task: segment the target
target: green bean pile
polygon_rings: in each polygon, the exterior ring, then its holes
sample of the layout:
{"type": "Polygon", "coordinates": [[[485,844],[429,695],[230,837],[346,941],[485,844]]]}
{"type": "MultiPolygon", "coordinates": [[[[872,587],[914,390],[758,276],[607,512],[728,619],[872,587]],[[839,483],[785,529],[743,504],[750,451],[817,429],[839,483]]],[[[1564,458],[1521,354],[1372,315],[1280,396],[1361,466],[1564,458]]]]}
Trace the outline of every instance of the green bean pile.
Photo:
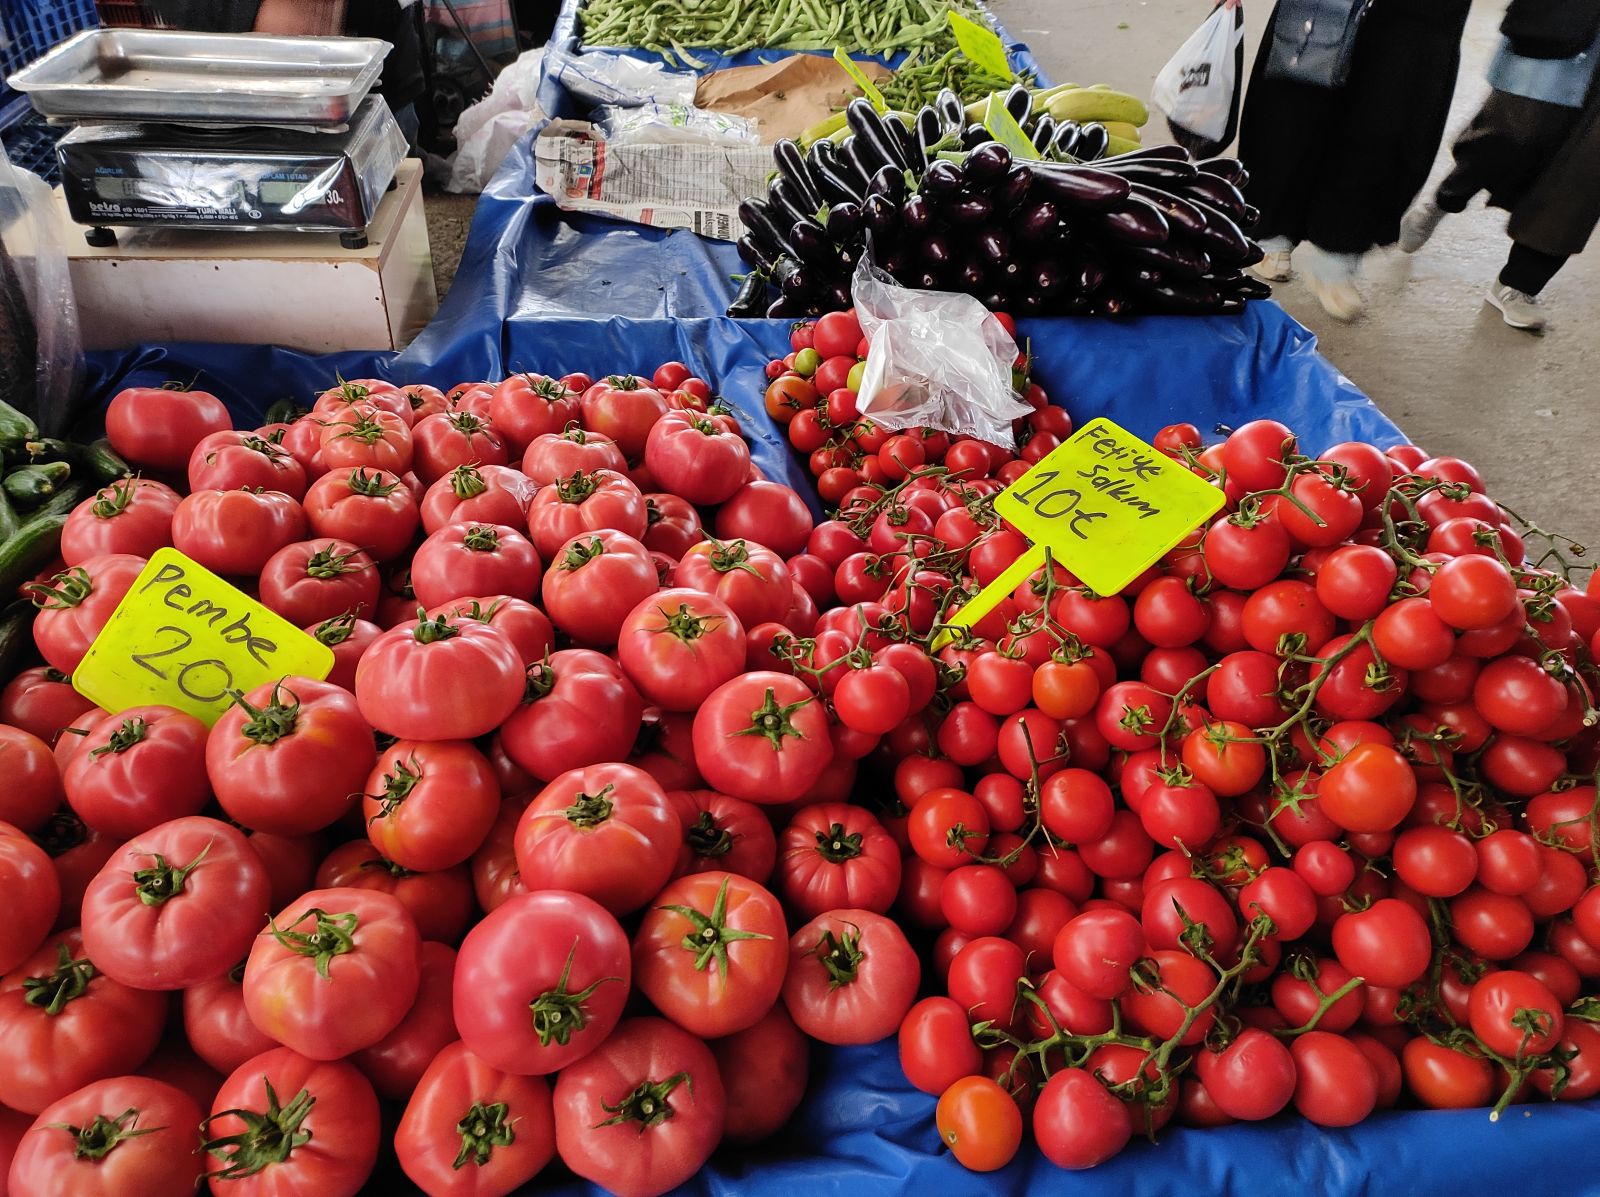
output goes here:
{"type": "Polygon", "coordinates": [[[941,54],[954,45],[947,16],[951,10],[983,22],[979,9],[967,0],[587,0],[581,11],[584,48],[642,48],[692,66],[699,66],[687,49],[708,47],[729,54],[752,49],[832,50],[888,55],[903,51],[941,54]]]}
{"type": "Polygon", "coordinates": [[[1014,76],[998,77],[973,63],[953,44],[953,37],[947,36],[943,41],[952,42],[951,48],[931,58],[924,54],[920,62],[910,57],[880,88],[890,108],[900,111],[914,112],[932,101],[942,89],[948,88],[964,100],[984,96],[995,91],[1004,91],[1014,80],[1014,76]]]}

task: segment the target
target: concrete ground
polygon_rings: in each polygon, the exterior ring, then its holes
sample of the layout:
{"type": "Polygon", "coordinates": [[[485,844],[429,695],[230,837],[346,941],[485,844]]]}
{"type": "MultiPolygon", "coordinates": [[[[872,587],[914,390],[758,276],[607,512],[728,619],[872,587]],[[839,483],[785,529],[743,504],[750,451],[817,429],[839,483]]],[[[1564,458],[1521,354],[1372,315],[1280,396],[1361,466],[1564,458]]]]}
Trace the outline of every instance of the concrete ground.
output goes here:
{"type": "MultiPolygon", "coordinates": [[[[1328,318],[1306,290],[1295,281],[1278,287],[1277,297],[1287,310],[1319,335],[1323,353],[1417,441],[1434,453],[1464,456],[1480,467],[1496,497],[1526,517],[1600,548],[1600,514],[1593,477],[1600,418],[1600,247],[1570,263],[1544,293],[1553,318],[1547,335],[1539,338],[1509,329],[1481,299],[1507,253],[1503,213],[1483,209],[1481,201],[1465,214],[1449,219],[1416,259],[1375,255],[1367,265],[1368,314],[1348,326],[1328,318]]],[[[1161,66],[1209,11],[1208,0],[989,0],[1012,35],[1028,43],[1049,75],[1056,81],[1103,82],[1144,97],[1161,66]]],[[[1444,174],[1450,141],[1471,117],[1488,88],[1483,79],[1506,0],[1477,0],[1469,23],[1451,122],[1433,177],[1444,174]]],[[[470,218],[473,197],[432,196],[427,205],[440,294],[448,288],[470,218]]],[[[1246,7],[1247,62],[1253,58],[1270,6],[1266,0],[1250,0],[1246,7]]]]}

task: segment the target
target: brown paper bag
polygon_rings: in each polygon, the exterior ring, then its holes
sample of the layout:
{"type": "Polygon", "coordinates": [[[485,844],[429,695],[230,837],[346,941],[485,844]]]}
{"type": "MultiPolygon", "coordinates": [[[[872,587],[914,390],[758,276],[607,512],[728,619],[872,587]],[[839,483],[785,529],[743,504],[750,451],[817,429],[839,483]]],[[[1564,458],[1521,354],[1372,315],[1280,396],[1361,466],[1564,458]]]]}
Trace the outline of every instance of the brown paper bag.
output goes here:
{"type": "MultiPolygon", "coordinates": [[[[802,131],[824,120],[861,91],[833,59],[798,53],[773,64],[731,68],[710,73],[699,80],[695,103],[698,107],[756,119],[761,140],[769,144],[783,137],[797,137],[802,131]]],[[[857,64],[872,83],[882,83],[892,72],[876,62],[861,62],[857,64]]]]}

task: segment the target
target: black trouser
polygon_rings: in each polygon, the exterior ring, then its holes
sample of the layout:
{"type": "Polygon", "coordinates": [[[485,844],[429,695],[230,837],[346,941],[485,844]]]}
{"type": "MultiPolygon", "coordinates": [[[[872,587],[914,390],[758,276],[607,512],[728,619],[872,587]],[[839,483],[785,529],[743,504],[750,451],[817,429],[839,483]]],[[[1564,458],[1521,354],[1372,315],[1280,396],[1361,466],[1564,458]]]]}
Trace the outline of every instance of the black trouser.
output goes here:
{"type": "Polygon", "coordinates": [[[1436,202],[1445,212],[1460,213],[1481,190],[1490,192],[1491,202],[1508,209],[1525,193],[1559,150],[1577,120],[1578,110],[1538,101],[1493,89],[1480,110],[1452,147],[1454,167],[1437,189],[1436,202]]]}
{"type": "Polygon", "coordinates": [[[1514,241],[1507,262],[1498,279],[1499,283],[1535,297],[1568,260],[1568,256],[1547,254],[1514,241]]]}

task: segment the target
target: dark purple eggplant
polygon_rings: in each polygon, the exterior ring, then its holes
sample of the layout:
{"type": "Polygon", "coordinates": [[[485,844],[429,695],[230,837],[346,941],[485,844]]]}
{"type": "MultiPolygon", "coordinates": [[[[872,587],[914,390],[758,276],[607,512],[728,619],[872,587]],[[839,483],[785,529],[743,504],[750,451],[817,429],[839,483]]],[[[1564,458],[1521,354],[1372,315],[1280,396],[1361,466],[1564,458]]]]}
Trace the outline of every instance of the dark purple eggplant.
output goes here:
{"type": "Polygon", "coordinates": [[[943,160],[937,160],[930,165],[924,174],[919,187],[920,191],[932,198],[940,199],[952,196],[960,192],[964,184],[964,179],[960,170],[954,163],[943,160]]]}
{"type": "Polygon", "coordinates": [[[1060,159],[1072,157],[1081,136],[1081,128],[1077,121],[1067,120],[1058,124],[1054,137],[1049,156],[1060,159]]]}
{"type": "Polygon", "coordinates": [[[919,193],[908,197],[901,205],[901,216],[903,224],[907,231],[915,233],[929,231],[934,226],[934,213],[927,197],[919,193]]]}
{"type": "Polygon", "coordinates": [[[870,102],[858,96],[845,107],[847,124],[857,137],[858,152],[864,147],[875,161],[872,168],[874,173],[883,166],[896,165],[903,169],[908,166],[896,137],[870,102]]]}
{"type": "Polygon", "coordinates": [[[1245,257],[1235,265],[1241,269],[1254,265],[1264,259],[1265,253],[1259,244],[1251,240],[1245,257]]]}
{"type": "Polygon", "coordinates": [[[919,174],[927,166],[927,155],[923,148],[917,132],[914,118],[907,124],[907,118],[900,114],[890,114],[884,117],[885,127],[898,145],[909,170],[919,174]]]}
{"type": "Polygon", "coordinates": [[[830,205],[847,202],[859,204],[864,197],[864,190],[851,179],[851,171],[840,163],[838,156],[838,148],[832,143],[825,140],[817,143],[812,147],[809,161],[812,172],[825,199],[830,205]]]}
{"type": "Polygon", "coordinates": [[[989,272],[981,258],[969,256],[961,261],[954,271],[954,281],[959,289],[971,293],[979,293],[988,282],[989,272]]]}
{"type": "Polygon", "coordinates": [[[1009,171],[1013,164],[1012,155],[1002,144],[986,139],[985,143],[971,152],[961,164],[962,174],[969,184],[977,188],[985,188],[999,182],[1009,171]]]}
{"type": "Polygon", "coordinates": [[[1132,192],[1154,204],[1167,218],[1174,232],[1201,238],[1207,231],[1207,215],[1196,205],[1163,189],[1137,181],[1131,181],[1132,192]]]}
{"type": "Polygon", "coordinates": [[[1190,155],[1183,147],[1173,144],[1161,144],[1150,146],[1146,146],[1104,159],[1105,164],[1152,159],[1164,159],[1190,161],[1190,155]]]}
{"type": "Polygon", "coordinates": [[[793,251],[787,240],[787,229],[781,226],[775,218],[768,203],[763,200],[752,198],[741,201],[737,213],[742,224],[765,243],[769,243],[781,253],[792,255],[793,251]]]}
{"type": "Polygon", "coordinates": [[[963,129],[966,123],[965,110],[960,98],[952,89],[945,87],[940,90],[935,99],[935,106],[941,116],[946,132],[954,132],[963,129]]]}
{"type": "Polygon", "coordinates": [[[1086,296],[1091,296],[1097,293],[1104,284],[1109,274],[1106,266],[1097,259],[1086,259],[1079,264],[1075,275],[1069,276],[1070,288],[1077,293],[1086,296]]]}
{"type": "Polygon", "coordinates": [[[1218,157],[1202,161],[1196,164],[1201,171],[1221,177],[1236,187],[1242,189],[1248,186],[1249,173],[1239,159],[1228,157],[1218,157]]]}
{"type": "Polygon", "coordinates": [[[808,207],[791,182],[780,174],[773,177],[769,185],[768,200],[775,222],[791,224],[816,219],[817,208],[808,207]]]}
{"type": "Polygon", "coordinates": [[[1248,257],[1252,244],[1235,223],[1226,216],[1212,209],[1202,209],[1206,227],[1193,236],[1194,243],[1208,254],[1216,264],[1222,267],[1237,267],[1248,257]]]}
{"type": "Polygon", "coordinates": [[[743,261],[757,268],[768,268],[781,254],[775,251],[775,247],[764,246],[754,234],[748,231],[737,241],[737,249],[743,261]]]}
{"type": "Polygon", "coordinates": [[[943,233],[933,233],[921,239],[920,246],[920,255],[923,262],[928,265],[941,268],[948,266],[955,258],[950,239],[943,233]]]}
{"type": "Polygon", "coordinates": [[[1025,315],[1037,315],[1045,311],[1049,301],[1045,295],[1030,291],[1025,291],[1011,299],[1011,309],[1014,314],[1025,315]]]}
{"type": "Polygon", "coordinates": [[[981,195],[966,195],[947,205],[945,211],[953,224],[964,226],[984,226],[994,219],[996,211],[995,206],[988,197],[981,195]]]}
{"type": "Polygon", "coordinates": [[[846,280],[833,283],[824,289],[822,296],[825,302],[824,307],[829,311],[838,311],[847,310],[852,307],[852,299],[850,283],[846,280]]]}
{"type": "Polygon", "coordinates": [[[991,278],[1013,280],[1021,275],[1022,265],[1014,253],[1010,235],[1002,228],[989,227],[978,232],[977,252],[991,278]]]}
{"type": "Polygon", "coordinates": [[[897,246],[883,255],[877,263],[882,270],[903,282],[907,273],[917,268],[907,247],[897,246]]]}
{"type": "Polygon", "coordinates": [[[1109,133],[1103,125],[1097,122],[1091,122],[1081,126],[1079,139],[1073,154],[1079,161],[1090,162],[1098,160],[1104,155],[1109,145],[1109,133]]]}
{"type": "Polygon", "coordinates": [[[753,272],[745,276],[734,299],[724,314],[736,318],[752,318],[761,316],[767,306],[767,281],[763,275],[753,272]]]}
{"type": "Polygon", "coordinates": [[[879,241],[891,241],[898,238],[899,230],[899,206],[884,195],[871,195],[863,202],[862,211],[865,225],[879,241]]]}
{"type": "Polygon", "coordinates": [[[1118,252],[1126,259],[1155,267],[1174,278],[1196,280],[1211,272],[1212,263],[1208,255],[1193,245],[1175,239],[1162,246],[1120,246],[1118,252]]]}
{"type": "Polygon", "coordinates": [[[1232,219],[1237,221],[1243,218],[1247,207],[1244,197],[1236,187],[1220,177],[1202,172],[1180,184],[1177,189],[1186,197],[1198,198],[1222,210],[1232,219]]]}
{"type": "Polygon", "coordinates": [[[1113,240],[1136,245],[1149,246],[1166,244],[1171,236],[1171,226],[1160,210],[1141,196],[1130,194],[1119,207],[1098,215],[1098,227],[1113,240]]]}
{"type": "Polygon", "coordinates": [[[937,109],[931,105],[925,105],[916,113],[915,124],[916,134],[921,150],[924,164],[926,164],[933,147],[943,140],[945,133],[944,121],[937,109]]]}
{"type": "Polygon", "coordinates": [[[1165,284],[1166,280],[1165,275],[1159,270],[1152,267],[1134,265],[1126,267],[1117,274],[1119,278],[1141,288],[1154,287],[1165,284]]]}
{"type": "Polygon", "coordinates": [[[1090,306],[1090,312],[1097,316],[1114,319],[1129,317],[1135,313],[1135,307],[1128,297],[1120,290],[1112,288],[1106,288],[1095,295],[1090,306]]]}
{"type": "Polygon", "coordinates": [[[1054,200],[1061,204],[1075,208],[1106,209],[1124,201],[1132,190],[1126,179],[1090,167],[1066,164],[1030,163],[1027,168],[1034,173],[1034,194],[1054,200]]]}
{"type": "Polygon", "coordinates": [[[1034,262],[1022,272],[1023,279],[1030,290],[1042,295],[1052,295],[1060,291],[1067,283],[1067,275],[1060,261],[1054,258],[1045,258],[1034,262]]]}
{"type": "Polygon", "coordinates": [[[902,169],[891,166],[886,166],[875,172],[869,184],[867,194],[884,196],[897,205],[906,197],[906,172],[902,169]]]}
{"type": "Polygon", "coordinates": [[[1130,278],[1129,283],[1136,289],[1148,309],[1162,314],[1181,315],[1210,315],[1220,313],[1224,297],[1213,287],[1201,282],[1165,282],[1143,287],[1130,278]]]}
{"type": "Polygon", "coordinates": [[[838,261],[832,240],[820,225],[814,222],[798,222],[790,231],[790,242],[803,264],[824,269],[837,269],[838,261]]]}
{"type": "Polygon", "coordinates": [[[1099,168],[1152,185],[1171,186],[1193,178],[1200,173],[1199,169],[1189,162],[1163,158],[1131,159],[1103,159],[1096,164],[1099,168]]]}
{"type": "Polygon", "coordinates": [[[845,243],[851,241],[861,231],[863,220],[860,204],[846,201],[832,205],[829,210],[826,222],[827,235],[836,243],[845,243]]]}
{"type": "Polygon", "coordinates": [[[961,134],[962,145],[965,150],[972,151],[989,144],[999,144],[993,142],[992,136],[981,124],[975,124],[966,127],[961,134]]]}
{"type": "Polygon", "coordinates": [[[945,278],[941,272],[926,267],[913,274],[910,285],[915,289],[930,290],[941,289],[945,278]]]}
{"type": "Polygon", "coordinates": [[[859,242],[853,241],[847,244],[837,245],[836,251],[837,260],[844,271],[853,272],[862,257],[862,249],[859,242]]]}
{"type": "Polygon", "coordinates": [[[1013,84],[1003,97],[1003,106],[1019,126],[1026,124],[1032,112],[1032,93],[1025,83],[1019,81],[1013,84]]]}
{"type": "Polygon", "coordinates": [[[1006,292],[998,290],[991,290],[977,296],[982,304],[991,311],[1004,311],[1009,305],[1010,297],[1006,292]]]}
{"type": "Polygon", "coordinates": [[[1243,230],[1253,230],[1259,222],[1261,213],[1258,208],[1246,203],[1244,211],[1238,218],[1238,222],[1243,230]]]}
{"type": "Polygon", "coordinates": [[[768,318],[782,318],[791,319],[803,315],[804,311],[803,305],[787,296],[780,296],[768,306],[765,313],[768,318]]]}
{"type": "Polygon", "coordinates": [[[836,145],[839,170],[864,197],[866,186],[877,165],[869,166],[869,156],[864,157],[860,151],[856,137],[852,134],[848,134],[836,145]]]}
{"type": "Polygon", "coordinates": [[[789,138],[781,138],[774,143],[773,150],[774,159],[780,174],[789,180],[795,190],[812,210],[821,208],[823,201],[820,191],[798,143],[789,138]]]}
{"type": "Polygon", "coordinates": [[[1232,295],[1249,300],[1259,300],[1269,298],[1272,293],[1272,288],[1268,283],[1249,274],[1239,271],[1234,271],[1228,275],[1210,280],[1226,295],[1232,295]]]}
{"type": "Polygon", "coordinates": [[[802,294],[809,289],[809,275],[795,258],[785,256],[775,263],[771,272],[773,280],[787,297],[802,294]]]}
{"type": "Polygon", "coordinates": [[[1011,226],[1018,239],[1026,244],[1041,245],[1054,238],[1059,224],[1059,211],[1055,203],[1048,199],[1030,199],[1018,212],[1011,226]]]}
{"type": "Polygon", "coordinates": [[[1047,153],[1054,140],[1057,126],[1055,120],[1047,113],[1042,113],[1038,117],[1030,134],[1030,140],[1037,152],[1041,155],[1047,153]]]}
{"type": "Polygon", "coordinates": [[[998,212],[1006,214],[1013,212],[1022,205],[1027,198],[1032,184],[1033,174],[1024,166],[1020,164],[1014,166],[1001,180],[989,189],[988,194],[998,212]]]}

